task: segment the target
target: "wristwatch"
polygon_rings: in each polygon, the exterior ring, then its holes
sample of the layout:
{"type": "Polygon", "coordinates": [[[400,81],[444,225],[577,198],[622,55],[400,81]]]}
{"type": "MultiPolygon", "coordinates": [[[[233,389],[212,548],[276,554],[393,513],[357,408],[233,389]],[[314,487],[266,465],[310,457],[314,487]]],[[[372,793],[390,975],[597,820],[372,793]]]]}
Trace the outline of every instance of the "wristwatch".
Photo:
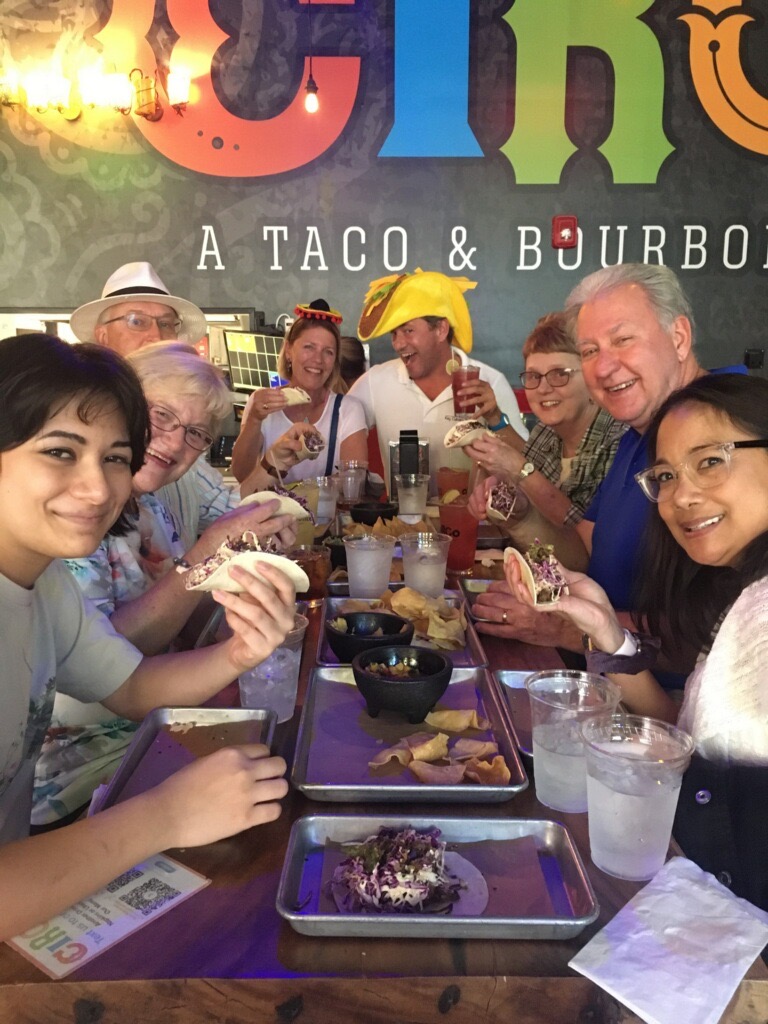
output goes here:
{"type": "Polygon", "coordinates": [[[502,412],[501,417],[498,423],[494,426],[488,425],[488,429],[494,432],[498,432],[506,427],[510,426],[510,421],[506,414],[502,412]]]}
{"type": "Polygon", "coordinates": [[[518,480],[523,480],[535,471],[536,467],[531,461],[524,462],[524,464],[519,474],[518,480]]]}

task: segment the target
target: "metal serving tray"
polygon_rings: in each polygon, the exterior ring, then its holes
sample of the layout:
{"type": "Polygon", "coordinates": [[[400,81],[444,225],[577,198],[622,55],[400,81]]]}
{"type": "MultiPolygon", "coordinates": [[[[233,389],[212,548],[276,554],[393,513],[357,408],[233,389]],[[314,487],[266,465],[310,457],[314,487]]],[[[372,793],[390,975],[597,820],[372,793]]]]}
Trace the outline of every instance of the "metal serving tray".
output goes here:
{"type": "Polygon", "coordinates": [[[598,917],[599,905],[573,841],[563,824],[547,820],[511,819],[351,816],[312,815],[298,819],[292,828],[277,895],[276,909],[298,933],[316,936],[383,937],[470,939],[567,939],[577,935],[598,917]],[[434,914],[347,914],[339,912],[327,891],[326,879],[345,854],[325,844],[360,841],[376,833],[381,826],[424,829],[437,825],[449,847],[471,861],[484,875],[489,891],[489,902],[482,916],[468,917],[434,914]]]}
{"type": "Polygon", "coordinates": [[[474,607],[475,603],[479,594],[484,593],[492,582],[498,582],[491,579],[463,578],[459,578],[459,584],[464,597],[467,604],[469,616],[475,621],[492,621],[480,615],[476,615],[474,607]]]}
{"type": "Polygon", "coordinates": [[[155,709],[146,716],[134,736],[116,772],[101,798],[92,809],[94,813],[139,793],[162,781],[199,757],[222,747],[246,743],[262,743],[271,747],[276,721],[275,711],[263,709],[176,707],[155,709]],[[170,733],[164,726],[191,725],[189,731],[170,733]],[[205,732],[195,732],[197,727],[219,727],[205,732]]]}
{"type": "Polygon", "coordinates": [[[312,671],[301,719],[292,773],[293,784],[310,799],[329,802],[438,801],[467,804],[505,802],[527,787],[528,781],[517,751],[508,711],[497,683],[486,668],[454,669],[446,692],[438,703],[437,708],[479,708],[490,723],[490,730],[448,734],[452,739],[464,735],[479,739],[494,737],[511,773],[510,783],[503,785],[482,785],[468,782],[455,785],[420,783],[408,769],[397,762],[371,770],[368,763],[375,754],[409,734],[439,731],[423,723],[412,725],[401,715],[383,710],[375,720],[369,716],[350,667],[318,668],[312,671]]]}
{"type": "Polygon", "coordinates": [[[533,671],[514,671],[505,670],[493,672],[495,677],[499,684],[508,706],[512,721],[517,746],[521,753],[529,757],[533,757],[532,744],[532,727],[531,720],[530,699],[525,686],[525,680],[531,675],[533,671]]]}
{"type": "MultiPolygon", "coordinates": [[[[448,656],[456,667],[465,667],[484,666],[488,664],[487,657],[473,625],[467,615],[467,626],[465,631],[466,643],[463,648],[456,650],[447,650],[440,648],[440,652],[448,656]]],[[[324,600],[323,617],[319,633],[316,662],[322,666],[336,666],[349,663],[341,663],[331,649],[327,639],[325,627],[327,620],[340,614],[340,607],[349,597],[329,597],[324,600]]],[[[448,605],[455,607],[464,603],[462,596],[456,591],[444,590],[443,595],[448,605]]],[[[416,646],[423,646],[427,649],[438,649],[417,642],[416,646]]]]}

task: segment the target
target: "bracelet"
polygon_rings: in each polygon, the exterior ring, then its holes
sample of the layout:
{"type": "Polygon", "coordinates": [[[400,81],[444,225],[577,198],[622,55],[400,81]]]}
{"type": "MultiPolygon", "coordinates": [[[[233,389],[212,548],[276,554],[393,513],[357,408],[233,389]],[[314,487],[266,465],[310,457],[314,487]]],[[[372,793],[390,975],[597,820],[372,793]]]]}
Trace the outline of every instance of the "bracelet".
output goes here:
{"type": "Polygon", "coordinates": [[[635,633],[625,630],[625,640],[616,652],[610,653],[591,649],[586,652],[587,670],[598,674],[612,673],[629,674],[633,675],[652,668],[655,664],[661,645],[660,639],[646,634],[635,633]]]}
{"type": "Polygon", "coordinates": [[[277,478],[277,472],[276,468],[273,464],[268,462],[266,454],[262,457],[260,465],[270,475],[277,478]]]}

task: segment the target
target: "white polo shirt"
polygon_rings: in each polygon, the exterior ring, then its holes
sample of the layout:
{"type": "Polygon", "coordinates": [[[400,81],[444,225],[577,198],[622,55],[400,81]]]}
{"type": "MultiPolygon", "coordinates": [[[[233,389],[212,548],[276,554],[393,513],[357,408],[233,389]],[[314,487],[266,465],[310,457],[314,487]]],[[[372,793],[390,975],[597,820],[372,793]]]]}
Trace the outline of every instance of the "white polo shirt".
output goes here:
{"type": "MultiPolygon", "coordinates": [[[[408,375],[402,359],[397,358],[372,367],[355,382],[349,393],[361,403],[364,409],[368,428],[376,427],[388,491],[390,487],[389,472],[390,468],[389,441],[398,441],[402,429],[417,429],[420,439],[429,440],[430,452],[430,474],[432,478],[431,492],[436,492],[436,474],[441,466],[449,465],[455,469],[469,468],[472,462],[461,450],[444,448],[444,436],[454,424],[453,396],[450,384],[432,401],[408,375]]],[[[528,436],[515,395],[506,378],[498,371],[476,359],[469,359],[463,351],[453,347],[450,354],[465,364],[470,362],[480,368],[480,378],[490,384],[493,389],[499,409],[506,414],[513,429],[525,440],[528,436]]]]}

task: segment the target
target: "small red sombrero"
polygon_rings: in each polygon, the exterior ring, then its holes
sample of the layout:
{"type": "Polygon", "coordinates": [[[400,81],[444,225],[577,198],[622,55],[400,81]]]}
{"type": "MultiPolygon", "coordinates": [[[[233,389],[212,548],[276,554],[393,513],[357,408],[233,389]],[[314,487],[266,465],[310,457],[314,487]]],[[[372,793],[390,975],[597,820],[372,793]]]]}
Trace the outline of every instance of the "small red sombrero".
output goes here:
{"type": "Polygon", "coordinates": [[[342,323],[343,318],[340,312],[330,308],[327,302],[323,299],[318,299],[308,304],[300,304],[295,307],[294,312],[294,316],[310,319],[315,319],[319,321],[329,321],[335,324],[342,323]]]}

